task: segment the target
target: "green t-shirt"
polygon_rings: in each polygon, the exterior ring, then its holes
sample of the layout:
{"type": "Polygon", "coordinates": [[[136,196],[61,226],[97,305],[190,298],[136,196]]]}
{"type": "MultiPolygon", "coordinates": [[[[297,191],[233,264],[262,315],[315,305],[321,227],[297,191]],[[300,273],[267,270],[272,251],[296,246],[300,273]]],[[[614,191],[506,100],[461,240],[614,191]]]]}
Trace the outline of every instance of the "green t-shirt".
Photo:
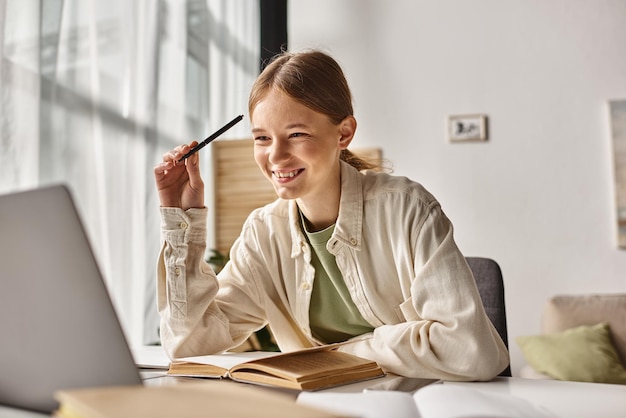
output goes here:
{"type": "Polygon", "coordinates": [[[352,337],[370,332],[374,329],[362,316],[355,305],[350,295],[343,278],[337,266],[335,257],[327,251],[326,245],[334,230],[334,225],[318,232],[307,232],[303,219],[303,228],[313,249],[311,263],[315,270],[315,274],[309,313],[310,325],[314,337],[326,343],[331,343],[344,341],[352,337]]]}

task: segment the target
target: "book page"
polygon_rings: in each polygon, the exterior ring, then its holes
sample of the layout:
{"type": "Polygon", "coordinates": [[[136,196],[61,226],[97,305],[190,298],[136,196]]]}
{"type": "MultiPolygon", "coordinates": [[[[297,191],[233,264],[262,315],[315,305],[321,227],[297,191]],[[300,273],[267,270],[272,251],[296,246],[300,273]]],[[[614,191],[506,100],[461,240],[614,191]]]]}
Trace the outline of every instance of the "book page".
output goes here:
{"type": "Polygon", "coordinates": [[[275,352],[243,352],[239,353],[228,353],[212,355],[196,356],[175,359],[170,366],[168,374],[173,375],[193,377],[226,377],[228,374],[228,370],[237,365],[247,362],[259,359],[276,356],[282,354],[275,352]]]}
{"type": "Polygon", "coordinates": [[[228,373],[228,370],[218,366],[207,364],[201,364],[175,361],[171,363],[167,373],[170,376],[188,377],[211,378],[220,378],[227,377],[228,373]]]}
{"type": "Polygon", "coordinates": [[[276,352],[267,352],[257,351],[255,352],[230,352],[221,354],[197,356],[176,359],[176,361],[181,361],[193,363],[218,366],[227,370],[239,364],[251,361],[278,356],[280,356],[284,353],[276,352]]]}
{"type": "Polygon", "coordinates": [[[345,371],[340,373],[330,373],[312,378],[303,377],[296,379],[281,378],[266,372],[244,368],[230,373],[230,378],[235,381],[282,387],[301,390],[316,390],[358,382],[371,379],[380,378],[384,376],[379,369],[361,369],[345,371]]]}
{"type": "Polygon", "coordinates": [[[418,409],[423,418],[435,417],[440,418],[480,418],[495,417],[518,418],[528,417],[539,418],[552,417],[542,409],[527,400],[504,393],[491,392],[470,387],[469,386],[459,386],[440,384],[431,385],[418,390],[413,396],[418,409]]]}
{"type": "Polygon", "coordinates": [[[351,416],[357,416],[361,418],[423,418],[419,414],[411,394],[409,393],[396,391],[368,391],[357,393],[315,392],[303,392],[298,395],[297,400],[298,404],[314,407],[336,414],[343,414],[351,416]]]}
{"type": "Polygon", "coordinates": [[[520,418],[548,418],[552,416],[540,407],[524,399],[510,395],[506,393],[494,392],[472,388],[470,383],[464,386],[456,386],[436,383],[423,387],[413,394],[405,392],[394,391],[366,390],[360,393],[314,392],[303,392],[298,395],[297,402],[303,404],[316,407],[333,413],[353,415],[362,418],[520,418]]]}
{"type": "Polygon", "coordinates": [[[169,368],[170,360],[162,346],[147,346],[137,346],[130,348],[136,365],[141,368],[164,369],[169,368]]]}
{"type": "Polygon", "coordinates": [[[319,350],[288,353],[278,356],[257,361],[252,363],[240,364],[230,369],[233,373],[242,368],[259,370],[292,380],[306,380],[313,379],[331,374],[338,374],[350,370],[354,371],[378,368],[376,363],[350,354],[336,351],[319,350]]]}

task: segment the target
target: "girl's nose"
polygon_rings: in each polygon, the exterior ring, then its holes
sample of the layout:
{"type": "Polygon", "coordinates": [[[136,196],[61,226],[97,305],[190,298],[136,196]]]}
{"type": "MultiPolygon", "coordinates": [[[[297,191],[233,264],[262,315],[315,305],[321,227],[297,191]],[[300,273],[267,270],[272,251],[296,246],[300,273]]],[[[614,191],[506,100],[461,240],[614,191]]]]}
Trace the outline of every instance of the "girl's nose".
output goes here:
{"type": "Polygon", "coordinates": [[[287,141],[278,140],[274,140],[270,146],[269,155],[269,160],[272,164],[276,164],[281,162],[289,158],[290,153],[289,152],[289,146],[287,141]]]}

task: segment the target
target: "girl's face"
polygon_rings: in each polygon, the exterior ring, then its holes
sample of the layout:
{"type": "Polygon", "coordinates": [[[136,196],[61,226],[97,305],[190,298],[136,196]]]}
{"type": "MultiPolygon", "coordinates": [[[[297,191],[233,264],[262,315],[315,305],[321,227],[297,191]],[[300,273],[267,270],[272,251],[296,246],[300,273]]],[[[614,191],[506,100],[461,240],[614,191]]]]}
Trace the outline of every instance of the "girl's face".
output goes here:
{"type": "Polygon", "coordinates": [[[284,199],[298,199],[310,204],[331,197],[336,193],[337,199],[340,188],[340,172],[339,159],[341,150],[347,148],[356,129],[354,118],[348,117],[338,125],[333,124],[328,116],[312,110],[296,101],[278,89],[272,89],[255,107],[251,116],[252,132],[255,144],[254,149],[255,160],[264,175],[272,184],[278,196],[284,199]]]}

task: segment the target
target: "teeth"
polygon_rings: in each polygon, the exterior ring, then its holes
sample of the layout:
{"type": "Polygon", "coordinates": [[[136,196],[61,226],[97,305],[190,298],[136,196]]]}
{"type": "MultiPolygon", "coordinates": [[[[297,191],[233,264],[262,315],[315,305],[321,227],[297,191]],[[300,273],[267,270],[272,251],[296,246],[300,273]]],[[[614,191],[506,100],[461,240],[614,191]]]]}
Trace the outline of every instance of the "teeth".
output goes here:
{"type": "Polygon", "coordinates": [[[289,172],[275,172],[276,177],[281,178],[290,178],[295,177],[298,173],[298,171],[293,171],[289,172]]]}

